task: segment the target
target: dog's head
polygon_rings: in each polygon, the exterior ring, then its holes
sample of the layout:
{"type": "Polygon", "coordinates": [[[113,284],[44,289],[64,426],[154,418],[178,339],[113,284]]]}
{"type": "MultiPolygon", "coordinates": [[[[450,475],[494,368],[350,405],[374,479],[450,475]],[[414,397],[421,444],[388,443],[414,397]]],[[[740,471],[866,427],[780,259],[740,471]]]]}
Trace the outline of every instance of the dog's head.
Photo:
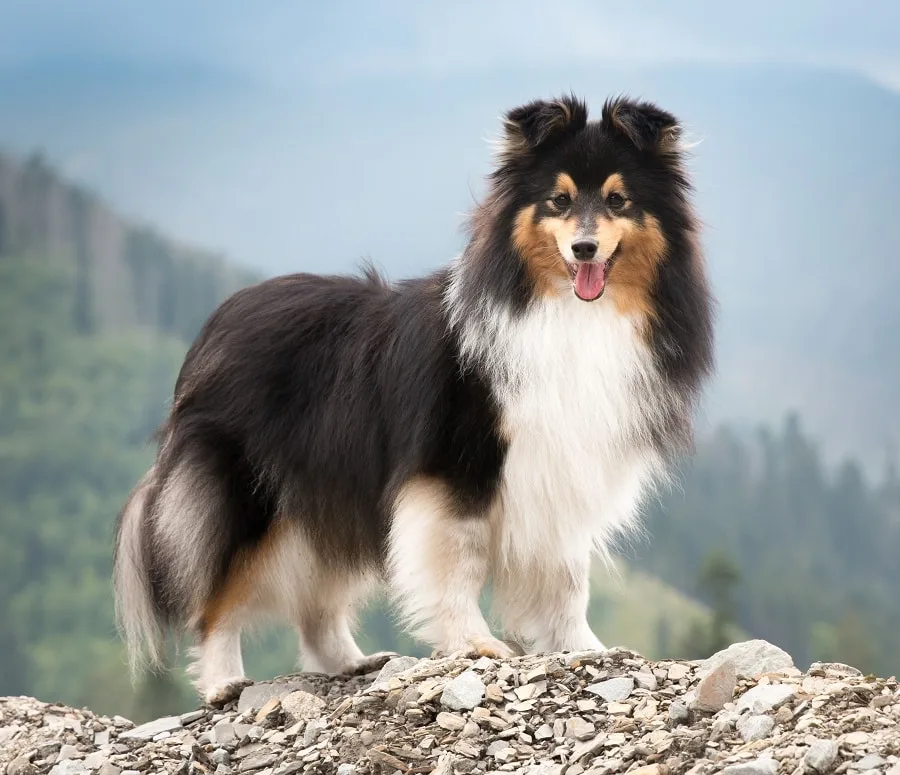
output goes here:
{"type": "Polygon", "coordinates": [[[589,121],[586,105],[572,96],[552,101],[537,101],[515,108],[506,115],[499,167],[492,176],[512,204],[509,210],[511,241],[525,264],[538,292],[549,294],[573,293],[581,301],[596,301],[608,290],[621,307],[646,307],[658,264],[667,253],[667,232],[688,226],[678,223],[687,184],[680,165],[679,126],[675,117],[650,103],[619,99],[605,102],[600,121],[589,121]]]}

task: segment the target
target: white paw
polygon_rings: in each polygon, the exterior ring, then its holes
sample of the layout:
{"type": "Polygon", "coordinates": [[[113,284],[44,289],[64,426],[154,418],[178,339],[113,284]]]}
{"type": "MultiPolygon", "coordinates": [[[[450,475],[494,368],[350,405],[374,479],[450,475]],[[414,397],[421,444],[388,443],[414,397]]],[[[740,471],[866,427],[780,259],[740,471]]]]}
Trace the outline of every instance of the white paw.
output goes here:
{"type": "Polygon", "coordinates": [[[208,705],[217,706],[223,705],[239,697],[244,688],[254,683],[252,679],[247,678],[243,676],[239,676],[220,681],[203,691],[203,696],[204,700],[208,705]]]}
{"type": "Polygon", "coordinates": [[[345,675],[355,676],[362,675],[380,670],[387,662],[401,655],[393,652],[378,652],[366,656],[348,665],[342,672],[345,675]]]}

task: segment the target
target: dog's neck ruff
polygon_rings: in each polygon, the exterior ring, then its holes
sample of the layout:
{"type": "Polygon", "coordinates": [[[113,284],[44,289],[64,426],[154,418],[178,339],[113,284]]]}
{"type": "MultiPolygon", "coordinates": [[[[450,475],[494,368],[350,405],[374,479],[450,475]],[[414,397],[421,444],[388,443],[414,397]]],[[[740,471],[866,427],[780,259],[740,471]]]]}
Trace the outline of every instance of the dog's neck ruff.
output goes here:
{"type": "Polygon", "coordinates": [[[489,382],[500,409],[500,431],[509,444],[503,479],[502,510],[504,555],[526,554],[546,540],[561,546],[562,554],[577,553],[587,540],[603,553],[614,534],[636,527],[640,501],[666,477],[667,429],[684,408],[682,398],[667,385],[641,332],[642,320],[620,314],[612,298],[589,304],[571,296],[535,298],[521,311],[486,294],[458,296],[464,287],[457,274],[447,291],[448,313],[456,334],[463,368],[478,370],[489,382]]]}

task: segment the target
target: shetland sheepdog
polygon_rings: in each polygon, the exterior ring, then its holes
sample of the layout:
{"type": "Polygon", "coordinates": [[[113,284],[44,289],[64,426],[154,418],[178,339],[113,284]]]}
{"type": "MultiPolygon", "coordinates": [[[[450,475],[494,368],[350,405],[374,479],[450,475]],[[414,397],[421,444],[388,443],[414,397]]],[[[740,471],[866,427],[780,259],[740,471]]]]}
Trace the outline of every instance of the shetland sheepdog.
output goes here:
{"type": "Polygon", "coordinates": [[[599,119],[589,120],[585,102],[568,95],[521,105],[507,112],[485,198],[470,216],[467,246],[452,262],[427,276],[390,284],[369,268],[354,276],[288,275],[243,288],[215,309],[185,356],[167,418],[159,431],[156,461],[128,498],[116,522],[115,581],[117,618],[134,663],[158,664],[166,632],[185,629],[193,637],[195,686],[210,705],[231,700],[246,684],[241,647],[241,630],[267,616],[297,627],[303,669],[331,674],[369,672],[390,655],[362,653],[354,638],[354,611],[377,586],[387,587],[406,631],[441,654],[462,652],[505,658],[516,648],[525,653],[604,649],[587,620],[591,556],[606,553],[616,535],[638,526],[644,497],[671,475],[675,458],[692,450],[695,405],[713,368],[713,301],[707,281],[679,123],[655,104],[623,97],[606,100],[599,119]],[[488,581],[503,638],[492,632],[478,603],[488,581]]]}

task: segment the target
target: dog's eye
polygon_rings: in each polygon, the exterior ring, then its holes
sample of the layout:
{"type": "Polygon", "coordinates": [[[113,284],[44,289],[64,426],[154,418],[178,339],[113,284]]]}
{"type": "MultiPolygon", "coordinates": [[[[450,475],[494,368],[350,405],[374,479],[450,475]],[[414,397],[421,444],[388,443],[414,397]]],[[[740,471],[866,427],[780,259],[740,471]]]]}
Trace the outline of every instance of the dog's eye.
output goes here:
{"type": "Polygon", "coordinates": [[[619,211],[624,208],[627,202],[626,198],[621,193],[614,192],[609,194],[606,201],[609,208],[614,211],[619,211]]]}
{"type": "Polygon", "coordinates": [[[562,193],[555,196],[552,200],[553,204],[560,209],[566,209],[571,205],[572,201],[570,196],[566,193],[562,193]]]}

